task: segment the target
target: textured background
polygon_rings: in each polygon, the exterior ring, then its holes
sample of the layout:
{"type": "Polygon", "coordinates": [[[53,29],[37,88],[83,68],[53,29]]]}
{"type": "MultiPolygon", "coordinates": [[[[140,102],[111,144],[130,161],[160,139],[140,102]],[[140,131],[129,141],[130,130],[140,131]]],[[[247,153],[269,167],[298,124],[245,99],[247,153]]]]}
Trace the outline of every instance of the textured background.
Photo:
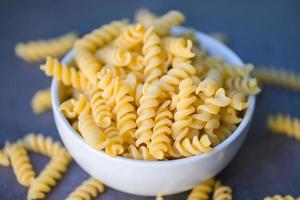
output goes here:
{"type": "MultiPolygon", "coordinates": [[[[51,80],[46,78],[38,68],[37,64],[27,64],[14,56],[14,46],[17,42],[41,38],[54,37],[69,31],[75,30],[82,34],[111,20],[127,17],[133,17],[133,13],[137,8],[144,7],[161,14],[171,9],[177,9],[183,11],[187,17],[186,25],[205,32],[223,32],[229,35],[231,40],[230,47],[246,62],[279,66],[299,72],[300,56],[299,52],[300,40],[300,0],[277,1],[273,0],[255,0],[249,1],[231,0],[177,1],[173,0],[145,1],[140,0],[132,1],[117,0],[101,1],[66,0],[62,1],[54,0],[50,1],[26,0],[0,0],[0,59],[1,63],[0,72],[0,111],[0,144],[3,145],[5,140],[14,140],[30,132],[41,132],[59,139],[51,113],[37,116],[32,113],[30,105],[31,98],[35,91],[49,86],[51,80]]],[[[265,196],[277,193],[286,194],[300,195],[300,143],[283,136],[272,135],[265,129],[265,120],[268,113],[285,112],[300,117],[300,95],[292,92],[277,88],[265,87],[258,100],[255,116],[249,135],[241,150],[230,164],[219,176],[223,182],[234,188],[234,198],[240,200],[261,199],[265,196]]],[[[82,181],[89,176],[77,166],[74,162],[65,177],[49,195],[49,199],[63,199],[82,181]]],[[[27,190],[17,183],[11,169],[0,167],[0,199],[25,199],[27,190]]],[[[125,194],[108,188],[105,193],[98,199],[105,200],[123,200],[130,199],[139,200],[154,199],[125,194]]],[[[40,171],[48,159],[33,153],[32,157],[35,169],[40,171]]],[[[168,199],[180,200],[185,198],[186,193],[165,198],[168,199]]]]}

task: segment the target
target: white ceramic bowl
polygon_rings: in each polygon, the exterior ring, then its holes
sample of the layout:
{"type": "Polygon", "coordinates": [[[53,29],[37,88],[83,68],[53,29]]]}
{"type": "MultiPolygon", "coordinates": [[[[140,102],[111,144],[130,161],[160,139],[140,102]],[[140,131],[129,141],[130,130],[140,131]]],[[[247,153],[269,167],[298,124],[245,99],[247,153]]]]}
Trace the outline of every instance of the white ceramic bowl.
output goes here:
{"type": "MultiPolygon", "coordinates": [[[[60,104],[58,96],[59,88],[59,83],[53,79],[51,88],[52,102],[55,122],[63,142],[70,153],[77,163],[88,173],[92,176],[100,180],[109,187],[125,192],[138,195],[151,196],[158,194],[168,195],[185,191],[217,174],[230,162],[237,152],[242,144],[247,134],[255,106],[255,96],[250,97],[251,103],[245,114],[244,118],[234,133],[210,152],[202,155],[186,158],[168,161],[147,161],[135,160],[122,157],[113,158],[109,156],[104,152],[92,148],[75,132],[62,114],[58,110],[60,104]]],[[[226,63],[243,66],[243,63],[239,57],[228,48],[214,39],[197,31],[196,36],[204,47],[209,51],[210,55],[223,57],[226,63]]],[[[74,52],[72,51],[63,58],[62,62],[68,64],[74,57],[74,52]]],[[[174,30],[174,34],[180,33],[186,29],[181,27],[174,30]]]]}

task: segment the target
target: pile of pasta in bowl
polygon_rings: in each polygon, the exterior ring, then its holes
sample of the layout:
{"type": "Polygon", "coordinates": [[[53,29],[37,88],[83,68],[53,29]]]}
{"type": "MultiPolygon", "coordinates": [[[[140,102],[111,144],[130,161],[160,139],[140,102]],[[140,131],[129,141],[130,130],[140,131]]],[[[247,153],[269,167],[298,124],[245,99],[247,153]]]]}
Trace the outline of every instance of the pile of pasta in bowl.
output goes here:
{"type": "Polygon", "coordinates": [[[94,30],[76,41],[74,45],[75,58],[73,63],[68,66],[51,57],[47,58],[46,63],[41,66],[46,75],[54,77],[65,85],[71,88],[66,90],[66,97],[60,106],[60,110],[68,120],[73,127],[91,147],[101,150],[112,156],[122,156],[142,160],[169,160],[197,155],[211,151],[214,147],[231,135],[243,118],[244,111],[249,105],[248,96],[257,94],[260,90],[255,79],[249,76],[253,65],[239,66],[229,66],[220,58],[210,56],[192,34],[188,32],[181,35],[172,35],[170,29],[183,23],[185,19],[184,15],[177,11],[171,11],[156,19],[143,19],[131,24],[126,20],[114,21],[94,30]]]}

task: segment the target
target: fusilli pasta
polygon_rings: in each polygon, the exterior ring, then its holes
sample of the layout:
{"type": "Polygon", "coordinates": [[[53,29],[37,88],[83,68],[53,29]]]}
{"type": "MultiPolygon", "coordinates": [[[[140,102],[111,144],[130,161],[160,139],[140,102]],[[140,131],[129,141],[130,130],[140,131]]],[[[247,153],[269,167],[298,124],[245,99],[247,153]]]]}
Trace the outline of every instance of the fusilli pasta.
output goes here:
{"type": "Polygon", "coordinates": [[[294,198],[293,196],[289,195],[281,196],[283,195],[275,195],[271,197],[265,197],[264,200],[300,200],[300,197],[294,198]]]}
{"type": "Polygon", "coordinates": [[[47,89],[37,91],[33,97],[31,102],[32,108],[34,112],[34,113],[39,114],[44,112],[50,109],[51,109],[51,93],[49,88],[47,89]]]}
{"type": "Polygon", "coordinates": [[[184,38],[170,37],[166,37],[163,41],[163,43],[166,49],[175,56],[177,56],[188,59],[192,58],[196,55],[192,52],[193,43],[191,42],[193,41],[187,40],[184,38]]]}
{"type": "Polygon", "coordinates": [[[210,196],[211,192],[212,193],[215,182],[216,181],[212,178],[194,187],[191,192],[188,196],[187,200],[209,200],[210,196]]]}
{"type": "Polygon", "coordinates": [[[97,51],[97,57],[102,61],[109,64],[113,65],[117,67],[122,67],[128,65],[131,61],[132,57],[130,52],[117,48],[110,47],[106,47],[97,51]]]}
{"type": "Polygon", "coordinates": [[[0,166],[5,166],[6,167],[10,166],[10,162],[7,154],[2,150],[0,150],[0,166]]]}
{"type": "Polygon", "coordinates": [[[213,195],[213,200],[232,200],[232,189],[228,186],[222,185],[220,181],[217,181],[215,185],[215,187],[213,195]]]}

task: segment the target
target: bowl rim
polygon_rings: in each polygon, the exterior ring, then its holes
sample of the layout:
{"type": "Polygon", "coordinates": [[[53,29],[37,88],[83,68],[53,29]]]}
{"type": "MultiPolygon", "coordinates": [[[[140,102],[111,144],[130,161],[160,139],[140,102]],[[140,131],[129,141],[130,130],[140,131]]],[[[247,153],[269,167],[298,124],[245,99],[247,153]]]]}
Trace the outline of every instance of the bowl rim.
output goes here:
{"type": "MultiPolygon", "coordinates": [[[[59,104],[60,106],[58,95],[59,83],[54,77],[51,84],[51,98],[52,106],[54,117],[57,117],[59,123],[62,125],[71,133],[69,137],[72,137],[80,143],[85,146],[91,151],[99,155],[99,158],[103,157],[112,161],[116,162],[120,162],[124,164],[137,165],[150,167],[161,166],[167,166],[177,164],[182,165],[187,163],[194,162],[208,158],[213,156],[229,145],[235,140],[236,140],[250,122],[254,112],[255,106],[255,96],[251,95],[249,96],[250,104],[246,110],[243,119],[231,135],[215,147],[209,152],[194,156],[170,160],[153,161],[137,160],[120,156],[112,157],[103,151],[95,149],[88,145],[84,140],[72,127],[68,121],[65,117],[59,110],[59,104]]],[[[232,50],[220,42],[208,35],[199,31],[195,30],[195,34],[198,40],[200,38],[214,44],[223,51],[226,51],[226,54],[229,54],[233,61],[242,67],[243,67],[244,63],[232,50]]],[[[61,62],[64,64],[68,64],[74,57],[75,53],[73,49],[63,57],[61,62]]],[[[181,32],[189,29],[183,27],[176,27],[174,31],[181,32]]]]}

